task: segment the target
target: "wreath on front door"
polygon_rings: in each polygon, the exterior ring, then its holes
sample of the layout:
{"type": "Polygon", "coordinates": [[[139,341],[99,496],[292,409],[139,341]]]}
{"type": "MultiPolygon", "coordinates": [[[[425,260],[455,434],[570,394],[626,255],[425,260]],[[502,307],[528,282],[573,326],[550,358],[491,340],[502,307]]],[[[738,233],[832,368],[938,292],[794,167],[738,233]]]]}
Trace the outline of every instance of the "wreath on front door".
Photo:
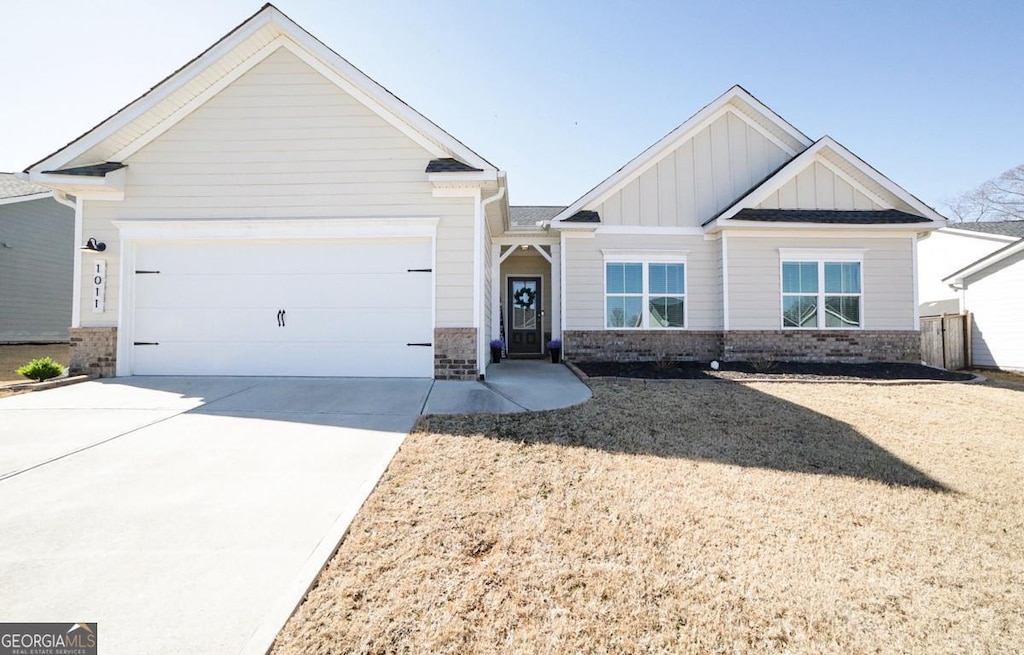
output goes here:
{"type": "Polygon", "coordinates": [[[528,287],[522,287],[516,291],[513,295],[515,306],[522,309],[533,309],[536,296],[536,291],[528,287]]]}

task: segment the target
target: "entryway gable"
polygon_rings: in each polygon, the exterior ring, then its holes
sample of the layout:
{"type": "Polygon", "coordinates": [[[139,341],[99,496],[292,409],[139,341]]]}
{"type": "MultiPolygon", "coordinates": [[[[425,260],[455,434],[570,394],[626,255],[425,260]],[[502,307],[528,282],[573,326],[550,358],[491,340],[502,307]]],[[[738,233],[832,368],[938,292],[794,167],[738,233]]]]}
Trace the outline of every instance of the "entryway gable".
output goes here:
{"type": "Polygon", "coordinates": [[[547,342],[561,337],[561,262],[560,245],[549,238],[533,239],[525,236],[520,240],[508,235],[492,246],[491,265],[491,338],[503,340],[505,352],[510,356],[539,356],[547,352],[547,342]]]}

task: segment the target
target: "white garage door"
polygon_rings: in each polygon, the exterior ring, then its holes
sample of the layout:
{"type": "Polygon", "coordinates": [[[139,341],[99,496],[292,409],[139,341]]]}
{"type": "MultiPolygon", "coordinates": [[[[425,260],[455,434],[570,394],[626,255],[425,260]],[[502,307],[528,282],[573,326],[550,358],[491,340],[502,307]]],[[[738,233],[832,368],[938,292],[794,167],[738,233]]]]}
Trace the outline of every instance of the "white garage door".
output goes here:
{"type": "Polygon", "coordinates": [[[132,373],[140,375],[239,375],[433,377],[431,240],[427,239],[389,239],[181,241],[137,244],[135,256],[132,373]]]}

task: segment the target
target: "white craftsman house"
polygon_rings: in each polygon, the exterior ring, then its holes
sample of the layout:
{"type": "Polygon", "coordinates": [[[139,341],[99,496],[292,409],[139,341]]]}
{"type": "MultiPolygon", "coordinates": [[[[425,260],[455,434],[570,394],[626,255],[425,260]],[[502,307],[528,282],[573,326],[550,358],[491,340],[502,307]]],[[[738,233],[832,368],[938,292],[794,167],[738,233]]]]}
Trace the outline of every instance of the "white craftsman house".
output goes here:
{"type": "Polygon", "coordinates": [[[1024,220],[954,224],[930,234],[919,243],[919,279],[922,316],[971,312],[971,352],[974,366],[1024,370],[1024,277],[1024,220]]]}
{"type": "Polygon", "coordinates": [[[505,173],[408,106],[268,4],[201,55],[89,132],[25,170],[26,177],[76,201],[76,242],[94,247],[76,251],[72,365],[108,375],[159,374],[394,376],[473,379],[486,372],[489,340],[503,337],[511,356],[541,356],[549,339],[559,339],[568,358],[778,359],[919,361],[915,260],[917,237],[945,224],[941,216],[827,136],[814,142],[740,87],[734,87],[570,206],[510,208],[505,173]]]}

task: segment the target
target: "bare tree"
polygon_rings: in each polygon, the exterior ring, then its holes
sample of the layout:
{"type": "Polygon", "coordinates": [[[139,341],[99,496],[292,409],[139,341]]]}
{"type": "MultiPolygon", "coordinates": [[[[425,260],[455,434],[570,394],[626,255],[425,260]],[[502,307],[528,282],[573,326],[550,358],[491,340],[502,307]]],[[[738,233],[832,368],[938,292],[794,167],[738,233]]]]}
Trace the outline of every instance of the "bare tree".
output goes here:
{"type": "Polygon", "coordinates": [[[1024,220],[1024,164],[1008,170],[997,177],[987,181],[975,189],[963,193],[946,202],[954,221],[971,222],[1005,220],[1024,220]]]}

